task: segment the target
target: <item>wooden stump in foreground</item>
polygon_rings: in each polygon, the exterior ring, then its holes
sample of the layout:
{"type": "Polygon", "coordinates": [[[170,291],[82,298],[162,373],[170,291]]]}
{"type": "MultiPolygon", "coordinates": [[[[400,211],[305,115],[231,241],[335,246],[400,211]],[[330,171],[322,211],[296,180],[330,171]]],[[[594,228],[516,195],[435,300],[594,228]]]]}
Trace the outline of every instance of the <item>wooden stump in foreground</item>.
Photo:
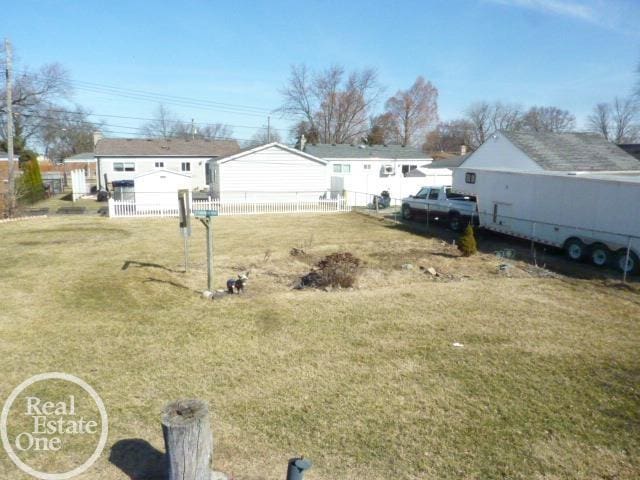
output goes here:
{"type": "Polygon", "coordinates": [[[167,480],[210,480],[212,476],[213,439],[210,424],[208,408],[206,403],[200,400],[186,399],[167,404],[162,411],[162,426],[166,452],[167,464],[167,480]]]}

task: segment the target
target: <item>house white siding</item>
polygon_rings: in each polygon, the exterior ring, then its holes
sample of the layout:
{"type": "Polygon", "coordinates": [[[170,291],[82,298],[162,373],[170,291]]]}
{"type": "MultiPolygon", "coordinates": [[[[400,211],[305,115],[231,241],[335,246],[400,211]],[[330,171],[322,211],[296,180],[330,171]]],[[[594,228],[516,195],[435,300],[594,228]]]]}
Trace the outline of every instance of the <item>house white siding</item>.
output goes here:
{"type": "Polygon", "coordinates": [[[379,194],[384,190],[388,191],[392,197],[400,199],[409,195],[414,194],[423,186],[434,186],[451,185],[451,169],[419,169],[427,175],[423,177],[405,177],[403,170],[407,171],[415,167],[420,167],[431,163],[431,159],[399,159],[365,158],[363,159],[328,159],[331,178],[331,188],[332,192],[348,191],[353,204],[367,202],[364,195],[356,202],[354,193],[379,194]],[[349,165],[345,173],[343,165],[349,165]],[[336,168],[336,164],[341,166],[336,168]]]}
{"type": "Polygon", "coordinates": [[[465,168],[482,168],[506,171],[524,171],[535,172],[544,171],[541,167],[500,133],[500,131],[492,136],[479,147],[476,151],[471,154],[461,166],[465,168]]]}
{"type": "Polygon", "coordinates": [[[132,180],[139,175],[156,170],[163,169],[190,175],[191,182],[190,189],[203,189],[207,188],[205,170],[207,163],[212,157],[165,156],[149,157],[136,157],[130,156],[106,157],[98,157],[100,177],[99,182],[100,188],[104,188],[104,176],[106,172],[108,182],[124,180],[132,180]],[[123,165],[123,171],[118,171],[115,165],[123,165]]]}
{"type": "Polygon", "coordinates": [[[213,184],[214,196],[224,200],[268,201],[273,200],[281,201],[296,200],[316,200],[327,192],[330,184],[326,162],[290,148],[277,144],[272,144],[257,149],[213,162],[215,178],[213,184]]]}

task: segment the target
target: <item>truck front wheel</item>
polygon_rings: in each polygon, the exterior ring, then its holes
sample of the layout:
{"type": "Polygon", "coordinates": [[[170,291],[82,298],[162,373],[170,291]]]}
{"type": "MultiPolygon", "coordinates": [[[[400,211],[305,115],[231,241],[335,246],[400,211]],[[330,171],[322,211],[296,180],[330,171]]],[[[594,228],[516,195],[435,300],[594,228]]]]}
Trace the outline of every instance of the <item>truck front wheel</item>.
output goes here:
{"type": "Polygon", "coordinates": [[[571,238],[566,241],[564,248],[566,255],[569,260],[576,261],[580,261],[585,257],[586,253],[586,245],[580,240],[576,238],[571,238]]]}
{"type": "Polygon", "coordinates": [[[404,204],[401,210],[402,218],[406,220],[410,220],[412,217],[411,209],[409,205],[408,204],[404,204]]]}
{"type": "Polygon", "coordinates": [[[462,219],[458,213],[452,213],[449,217],[449,225],[450,229],[456,232],[459,232],[462,228],[462,223],[463,225],[462,219]]]}
{"type": "Polygon", "coordinates": [[[635,253],[630,251],[627,260],[627,253],[626,249],[621,249],[616,252],[615,264],[617,268],[621,271],[626,271],[627,274],[633,274],[637,273],[640,269],[640,261],[638,257],[635,253]]]}

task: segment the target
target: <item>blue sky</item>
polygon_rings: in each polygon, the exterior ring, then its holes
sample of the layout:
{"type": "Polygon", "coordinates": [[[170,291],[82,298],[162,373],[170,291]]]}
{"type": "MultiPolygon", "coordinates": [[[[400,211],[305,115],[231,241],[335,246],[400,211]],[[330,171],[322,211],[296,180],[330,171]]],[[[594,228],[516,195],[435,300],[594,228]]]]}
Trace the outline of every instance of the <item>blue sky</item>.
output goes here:
{"type": "MultiPolygon", "coordinates": [[[[290,64],[303,62],[315,70],[337,63],[352,69],[375,67],[388,96],[412,83],[421,74],[438,87],[440,116],[444,121],[458,117],[470,103],[480,100],[499,100],[529,105],[554,105],[571,110],[582,123],[594,104],[629,94],[640,76],[635,70],[640,62],[640,0],[587,0],[315,1],[159,1],[21,0],[17,2],[2,1],[3,20],[0,35],[12,39],[19,68],[58,61],[69,70],[72,80],[260,108],[246,113],[168,105],[179,116],[199,122],[222,122],[236,125],[234,135],[245,139],[266,122],[266,111],[280,105],[279,90],[287,80],[290,64]]],[[[74,100],[98,114],[150,117],[157,102],[139,101],[85,91],[78,82],[74,100]]],[[[288,121],[274,116],[271,123],[285,134],[288,121]]],[[[107,124],[138,126],[140,121],[108,119],[107,124]]]]}

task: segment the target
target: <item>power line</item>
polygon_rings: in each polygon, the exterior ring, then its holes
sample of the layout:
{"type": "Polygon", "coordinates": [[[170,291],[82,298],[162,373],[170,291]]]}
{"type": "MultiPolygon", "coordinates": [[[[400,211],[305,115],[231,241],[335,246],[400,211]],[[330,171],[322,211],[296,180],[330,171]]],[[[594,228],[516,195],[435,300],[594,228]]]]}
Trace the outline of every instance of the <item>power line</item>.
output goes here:
{"type": "MultiPolygon", "coordinates": [[[[138,101],[150,101],[164,103],[177,106],[187,107],[231,113],[241,115],[263,117],[275,110],[261,107],[212,101],[187,97],[145,91],[89,82],[78,80],[68,80],[68,82],[77,89],[86,92],[125,98],[138,101]]],[[[21,70],[22,73],[32,75],[38,77],[40,73],[27,70],[21,70]]]]}

